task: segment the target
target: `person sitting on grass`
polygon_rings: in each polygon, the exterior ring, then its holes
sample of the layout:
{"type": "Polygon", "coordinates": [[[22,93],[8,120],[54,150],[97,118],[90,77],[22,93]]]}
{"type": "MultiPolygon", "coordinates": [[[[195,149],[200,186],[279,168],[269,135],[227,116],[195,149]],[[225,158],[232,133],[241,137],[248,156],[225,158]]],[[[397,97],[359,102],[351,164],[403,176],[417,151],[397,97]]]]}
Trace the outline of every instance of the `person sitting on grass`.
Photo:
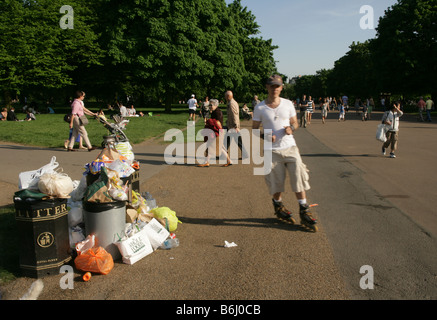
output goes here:
{"type": "Polygon", "coordinates": [[[36,120],[36,119],[35,115],[30,111],[32,110],[27,109],[26,112],[27,115],[26,116],[25,121],[29,121],[36,120]]]}

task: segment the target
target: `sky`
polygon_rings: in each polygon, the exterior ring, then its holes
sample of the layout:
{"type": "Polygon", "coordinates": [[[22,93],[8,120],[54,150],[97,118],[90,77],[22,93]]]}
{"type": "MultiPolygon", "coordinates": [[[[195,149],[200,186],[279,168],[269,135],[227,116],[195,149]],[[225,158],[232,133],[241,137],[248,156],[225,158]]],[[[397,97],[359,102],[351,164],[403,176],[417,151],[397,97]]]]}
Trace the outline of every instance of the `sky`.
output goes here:
{"type": "MultiPolygon", "coordinates": [[[[379,19],[389,7],[395,4],[397,0],[272,0],[268,1],[262,0],[242,0],[242,5],[252,12],[262,32],[256,36],[273,40],[273,44],[280,47],[274,51],[274,57],[277,62],[278,71],[290,78],[301,75],[315,75],[317,70],[333,68],[335,62],[347,53],[352,42],[363,42],[376,36],[376,29],[361,29],[360,22],[370,24],[371,20],[365,19],[369,16],[369,11],[359,12],[363,6],[370,6],[373,11],[373,28],[377,27],[379,19]]],[[[233,0],[226,0],[228,4],[233,0]]]]}

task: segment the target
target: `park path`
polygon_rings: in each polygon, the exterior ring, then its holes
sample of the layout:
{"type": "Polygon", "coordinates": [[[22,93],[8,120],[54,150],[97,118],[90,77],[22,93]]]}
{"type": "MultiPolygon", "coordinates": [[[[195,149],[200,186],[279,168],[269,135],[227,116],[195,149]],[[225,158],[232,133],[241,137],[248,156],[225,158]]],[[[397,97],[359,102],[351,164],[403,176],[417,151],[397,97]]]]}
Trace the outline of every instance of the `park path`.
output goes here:
{"type": "MultiPolygon", "coordinates": [[[[95,276],[90,283],[76,282],[74,290],[62,290],[59,286],[59,275],[44,279],[45,287],[40,299],[79,300],[105,299],[174,300],[254,300],[347,299],[349,296],[335,263],[323,226],[318,234],[307,232],[298,226],[292,227],[278,223],[274,218],[272,206],[263,177],[253,175],[253,165],[236,165],[226,168],[215,166],[205,169],[186,164],[170,166],[165,164],[162,156],[166,145],[147,142],[133,147],[136,157],[141,163],[141,189],[152,193],[160,206],[166,206],[175,210],[182,223],[176,233],[181,242],[180,247],[169,251],[157,251],[132,266],[116,263],[115,267],[108,276],[95,276]],[[225,241],[234,242],[239,246],[235,248],[224,248],[225,241]]],[[[18,174],[22,168],[37,168],[56,154],[61,167],[75,179],[80,176],[83,164],[96,155],[82,152],[68,153],[63,150],[43,150],[36,148],[24,148],[7,144],[1,146],[2,151],[7,150],[16,154],[5,159],[12,172],[1,181],[15,188],[18,174]],[[33,160],[33,166],[24,166],[25,161],[14,161],[15,158],[28,158],[31,152],[33,160]]],[[[3,288],[5,298],[17,299],[30,287],[32,279],[20,278],[3,288]]],[[[298,205],[287,184],[288,206],[296,210],[298,205]]],[[[243,126],[250,128],[250,122],[245,122],[243,126]]]]}

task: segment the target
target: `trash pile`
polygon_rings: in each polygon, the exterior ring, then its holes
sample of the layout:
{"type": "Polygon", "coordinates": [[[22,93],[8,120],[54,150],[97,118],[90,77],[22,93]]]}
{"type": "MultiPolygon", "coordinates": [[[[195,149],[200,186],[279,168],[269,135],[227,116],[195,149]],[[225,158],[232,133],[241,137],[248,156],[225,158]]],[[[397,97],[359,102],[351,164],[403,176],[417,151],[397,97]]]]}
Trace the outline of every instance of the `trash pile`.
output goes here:
{"type": "MultiPolygon", "coordinates": [[[[77,269],[85,272],[108,274],[114,265],[114,261],[120,259],[126,264],[132,265],[158,249],[171,249],[180,245],[175,233],[180,222],[174,211],[167,207],[158,207],[156,201],[149,192],[140,193],[139,171],[140,167],[129,142],[120,142],[112,146],[106,146],[94,160],[84,165],[84,173],[81,179],[74,181],[60,169],[55,157],[52,158],[50,163],[38,170],[23,172],[19,175],[19,192],[15,193],[14,202],[27,201],[42,202],[51,199],[66,199],[68,226],[68,240],[71,253],[75,256],[74,263],[77,269]]],[[[40,223],[36,218],[31,223],[40,223]]],[[[46,230],[45,234],[46,238],[50,232],[46,230]]],[[[41,209],[35,216],[41,215],[41,209]]],[[[62,210],[54,209],[54,213],[62,210]]],[[[40,263],[36,261],[37,268],[40,263]]],[[[48,219],[43,220],[47,223],[48,219]]]]}

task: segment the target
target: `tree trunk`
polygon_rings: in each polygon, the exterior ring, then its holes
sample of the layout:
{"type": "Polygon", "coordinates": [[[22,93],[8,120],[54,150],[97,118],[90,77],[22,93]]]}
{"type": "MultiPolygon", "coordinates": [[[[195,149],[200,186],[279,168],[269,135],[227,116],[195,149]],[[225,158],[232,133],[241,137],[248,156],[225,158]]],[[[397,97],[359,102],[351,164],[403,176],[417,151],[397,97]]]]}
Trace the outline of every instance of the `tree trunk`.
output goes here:
{"type": "Polygon", "coordinates": [[[172,111],[172,107],[171,109],[172,102],[171,95],[167,95],[166,97],[165,104],[165,112],[167,113],[171,113],[172,111]]]}
{"type": "Polygon", "coordinates": [[[10,92],[9,90],[5,90],[4,93],[5,106],[8,108],[12,107],[11,106],[11,101],[12,101],[11,97],[10,92]]]}

